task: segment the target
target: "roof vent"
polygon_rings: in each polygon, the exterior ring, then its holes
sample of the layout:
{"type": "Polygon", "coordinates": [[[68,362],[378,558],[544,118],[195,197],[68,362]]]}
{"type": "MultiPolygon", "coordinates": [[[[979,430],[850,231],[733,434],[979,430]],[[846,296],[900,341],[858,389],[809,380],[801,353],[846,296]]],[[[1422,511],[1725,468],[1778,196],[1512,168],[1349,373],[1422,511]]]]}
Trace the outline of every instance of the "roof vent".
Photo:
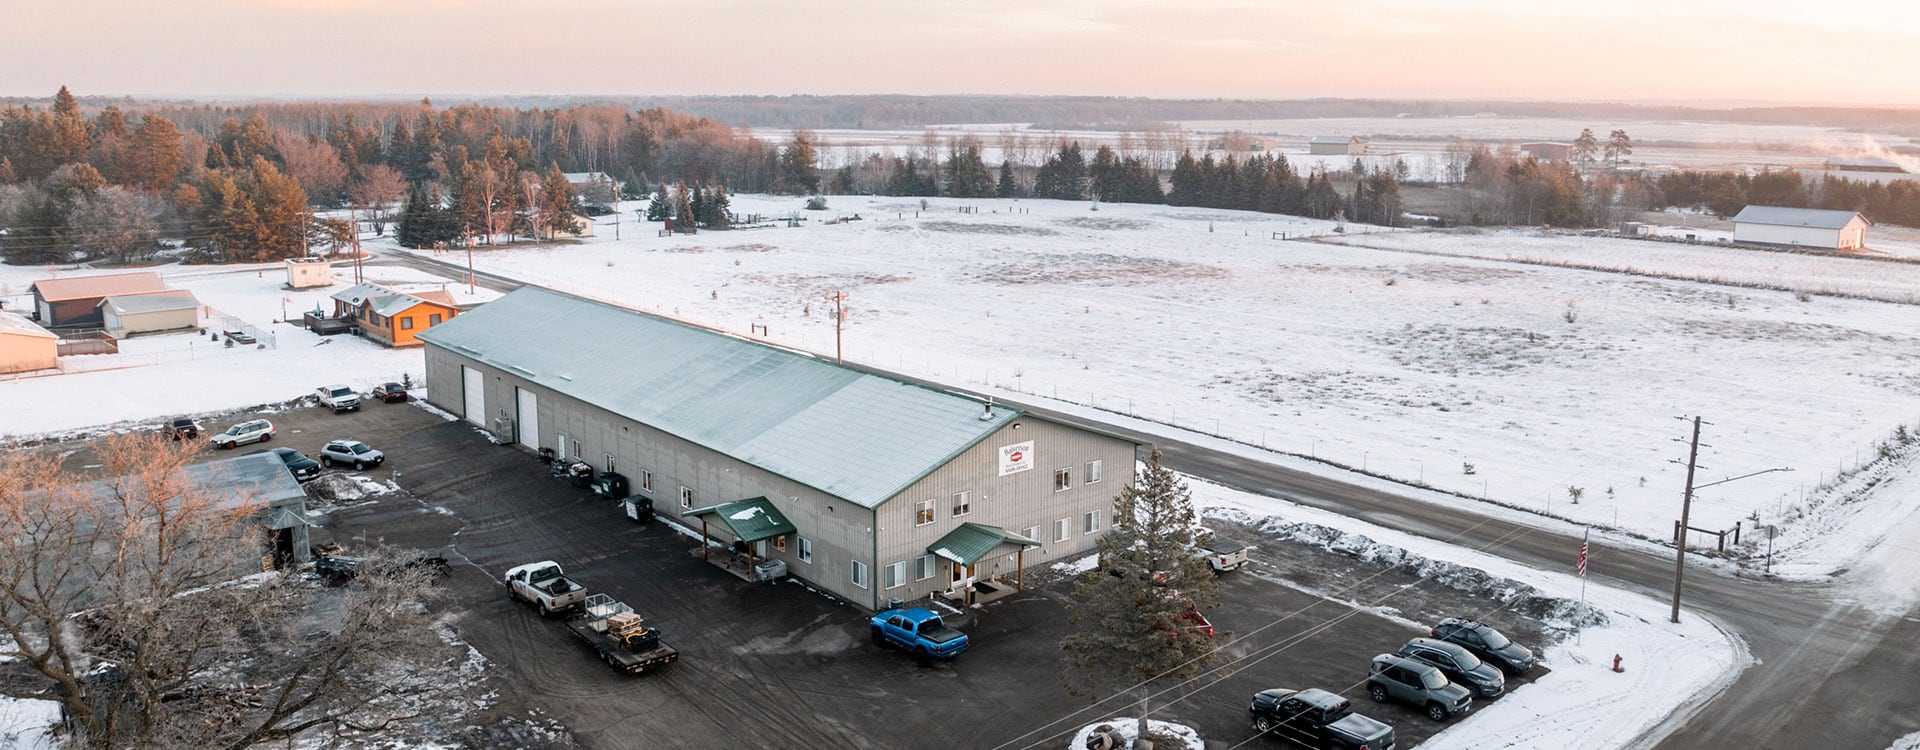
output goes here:
{"type": "Polygon", "coordinates": [[[992,409],[992,398],[990,397],[984,405],[983,413],[977,418],[981,421],[991,421],[994,417],[992,409]]]}

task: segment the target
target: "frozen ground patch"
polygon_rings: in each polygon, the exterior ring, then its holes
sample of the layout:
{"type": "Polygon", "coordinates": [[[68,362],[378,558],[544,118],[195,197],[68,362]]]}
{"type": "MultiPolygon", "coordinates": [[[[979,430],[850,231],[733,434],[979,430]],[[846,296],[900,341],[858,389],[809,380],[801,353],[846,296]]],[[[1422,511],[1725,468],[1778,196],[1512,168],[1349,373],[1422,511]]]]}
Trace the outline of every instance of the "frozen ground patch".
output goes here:
{"type": "Polygon", "coordinates": [[[59,703],[47,700],[37,700],[0,697],[0,750],[51,750],[61,745],[54,731],[61,719],[62,711],[59,703]]]}
{"type": "MultiPolygon", "coordinates": [[[[1115,717],[1081,728],[1068,746],[1068,750],[1083,750],[1088,747],[1087,742],[1089,737],[1097,728],[1106,727],[1122,741],[1118,748],[1130,748],[1138,737],[1138,717],[1115,717]]],[[[1205,750],[1205,743],[1195,730],[1185,725],[1149,719],[1147,723],[1149,733],[1174,739],[1172,744],[1156,744],[1156,750],[1205,750]]]]}

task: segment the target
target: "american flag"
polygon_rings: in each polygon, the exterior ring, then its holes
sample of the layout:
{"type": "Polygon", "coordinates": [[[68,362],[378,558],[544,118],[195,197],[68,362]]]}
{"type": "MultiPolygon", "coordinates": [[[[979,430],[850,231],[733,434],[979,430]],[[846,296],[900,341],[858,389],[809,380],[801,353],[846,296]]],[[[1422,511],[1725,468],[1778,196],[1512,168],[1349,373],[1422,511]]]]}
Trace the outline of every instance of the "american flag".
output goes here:
{"type": "Polygon", "coordinates": [[[1589,549],[1588,538],[1591,530],[1583,531],[1583,539],[1576,565],[1579,577],[1585,577],[1587,570],[1587,561],[1589,549]]]}

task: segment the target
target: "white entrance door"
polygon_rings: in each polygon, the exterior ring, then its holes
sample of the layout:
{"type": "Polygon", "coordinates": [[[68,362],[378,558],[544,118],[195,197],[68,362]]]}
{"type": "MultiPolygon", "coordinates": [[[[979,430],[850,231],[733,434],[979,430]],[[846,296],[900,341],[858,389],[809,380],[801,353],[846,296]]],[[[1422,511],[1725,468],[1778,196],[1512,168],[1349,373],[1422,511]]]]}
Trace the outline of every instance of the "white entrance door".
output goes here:
{"type": "Polygon", "coordinates": [[[518,415],[516,423],[518,431],[518,440],[520,444],[536,450],[540,447],[539,440],[537,402],[536,394],[529,390],[516,387],[518,415]]]}
{"type": "Polygon", "coordinates": [[[482,372],[462,365],[463,378],[464,415],[467,421],[477,425],[485,426],[484,392],[484,381],[482,372]]]}

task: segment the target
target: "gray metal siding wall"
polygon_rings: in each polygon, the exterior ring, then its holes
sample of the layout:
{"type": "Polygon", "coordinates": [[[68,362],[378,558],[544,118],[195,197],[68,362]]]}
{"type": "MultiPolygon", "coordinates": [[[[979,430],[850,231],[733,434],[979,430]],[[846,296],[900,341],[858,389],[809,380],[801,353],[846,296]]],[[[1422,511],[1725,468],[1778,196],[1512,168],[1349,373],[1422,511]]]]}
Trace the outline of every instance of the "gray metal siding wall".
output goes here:
{"type": "MultiPolygon", "coordinates": [[[[936,560],[934,577],[915,582],[913,559],[927,553],[927,547],[954,528],[968,522],[1000,527],[1017,534],[1036,526],[1042,546],[1026,550],[1024,562],[1028,568],[1060,561],[1093,549],[1097,538],[1111,528],[1113,498],[1134,479],[1135,444],[1025,415],[1014,424],[1003,428],[882,505],[878,514],[878,560],[874,579],[880,601],[890,597],[912,600],[948,588],[950,569],[945,561],[936,560]],[[1034,466],[1029,471],[998,477],[998,448],[1031,440],[1034,444],[1034,466]],[[906,561],[907,585],[884,590],[884,565],[906,561]],[[952,495],[963,490],[971,491],[971,514],[957,517],[952,514],[952,495]],[[915,526],[916,503],[934,499],[934,523],[915,526]],[[1096,509],[1102,511],[1099,533],[1083,534],[1083,514],[1096,509]],[[1073,487],[1054,492],[1054,470],[1071,467],[1073,487]],[[1103,461],[1103,481],[1087,484],[1086,463],[1095,460],[1103,461]],[[1053,542],[1053,522],[1068,518],[1068,540],[1053,542]]],[[[976,574],[983,580],[994,573],[986,557],[976,574]]],[[[1014,572],[1010,561],[998,572],[1010,578],[1014,572]]]]}
{"type": "MultiPolygon", "coordinates": [[[[656,512],[697,530],[700,519],[682,519],[679,487],[692,488],[695,508],[760,496],[768,497],[795,526],[798,535],[813,541],[813,562],[800,562],[798,540],[788,539],[785,551],[776,550],[769,539],[766,556],[786,561],[790,573],[833,595],[872,608],[878,568],[873,559],[873,515],[867,509],[546,388],[518,376],[429,343],[426,349],[429,401],[455,415],[462,411],[463,396],[460,367],[473,367],[484,374],[489,426],[503,407],[514,416],[516,387],[533,391],[537,398],[539,445],[555,448],[562,435],[568,441],[567,453],[605,471],[608,453],[614,456],[614,470],[627,476],[634,492],[653,499],[656,512]],[[851,562],[856,559],[868,565],[868,587],[860,588],[851,585],[851,562]],[[643,470],[652,472],[652,490],[641,489],[643,470]]],[[[723,539],[728,533],[720,527],[712,532],[723,539]]]]}

